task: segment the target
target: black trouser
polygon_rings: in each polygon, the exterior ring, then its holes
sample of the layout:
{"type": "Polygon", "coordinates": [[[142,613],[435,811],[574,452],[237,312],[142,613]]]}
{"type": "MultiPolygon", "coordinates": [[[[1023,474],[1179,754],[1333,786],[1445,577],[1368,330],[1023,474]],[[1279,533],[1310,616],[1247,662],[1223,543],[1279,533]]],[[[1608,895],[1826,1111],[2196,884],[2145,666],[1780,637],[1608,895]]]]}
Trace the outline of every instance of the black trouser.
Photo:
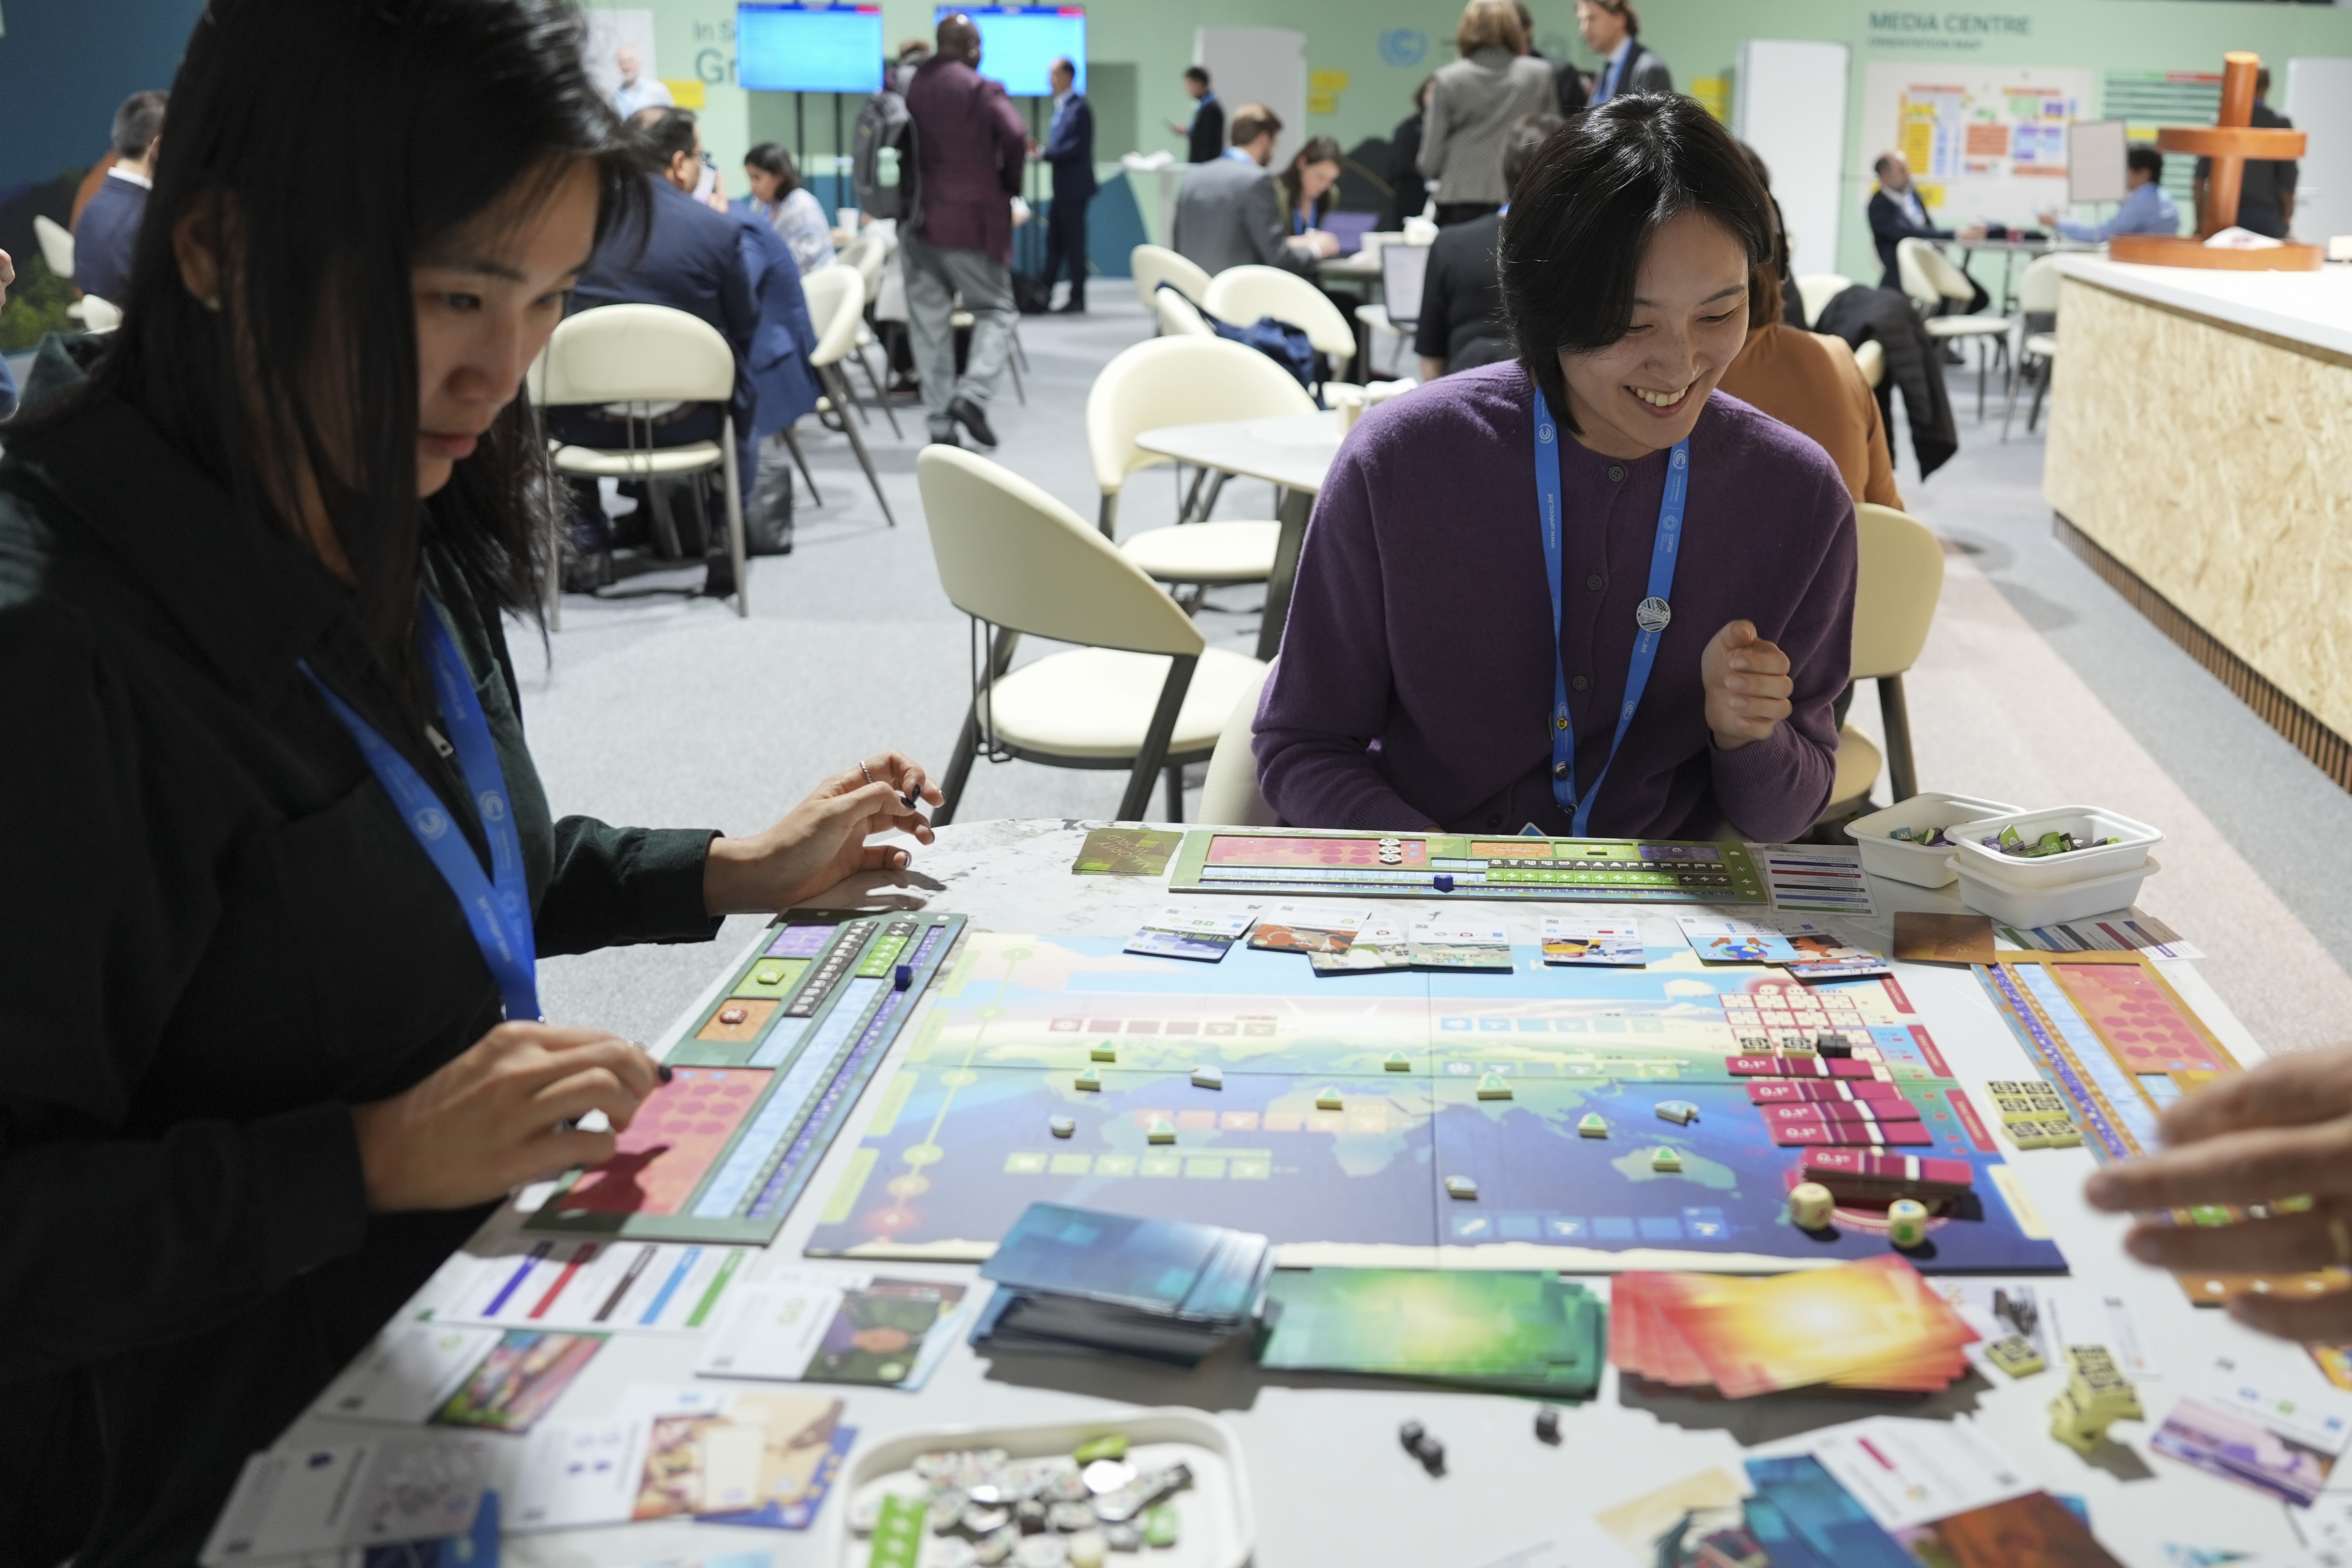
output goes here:
{"type": "Polygon", "coordinates": [[[1070,284],[1068,302],[1073,308],[1083,304],[1087,269],[1087,211],[1092,193],[1083,196],[1055,196],[1046,209],[1047,243],[1043,281],[1048,293],[1063,270],[1066,256],[1070,284]]]}

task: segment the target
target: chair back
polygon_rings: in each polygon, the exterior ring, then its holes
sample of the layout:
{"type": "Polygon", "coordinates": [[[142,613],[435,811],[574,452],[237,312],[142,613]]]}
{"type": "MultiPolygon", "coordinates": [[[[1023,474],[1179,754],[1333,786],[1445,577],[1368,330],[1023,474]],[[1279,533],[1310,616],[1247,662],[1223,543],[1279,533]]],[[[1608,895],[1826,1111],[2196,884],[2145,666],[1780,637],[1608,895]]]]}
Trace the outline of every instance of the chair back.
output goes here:
{"type": "Polygon", "coordinates": [[[716,328],[684,311],[651,304],[632,303],[598,307],[564,319],[531,366],[527,379],[530,398],[538,406],[670,402],[729,402],[733,392],[736,366],[732,350],[716,328]]]}
{"type": "Polygon", "coordinates": [[[1134,246],[1130,253],[1130,267],[1133,284],[1140,302],[1152,307],[1158,285],[1163,281],[1170,283],[1196,305],[1203,302],[1211,279],[1208,273],[1189,258],[1171,249],[1150,244],[1134,246]]]}
{"type": "Polygon", "coordinates": [[[1943,297],[1925,257],[1937,255],[1932,246],[1925,240],[1907,238],[1898,241],[1896,248],[1897,276],[1902,290],[1916,308],[1924,310],[1935,308],[1943,297]]]}
{"type": "Polygon", "coordinates": [[[1139,448],[1134,440],[1142,432],[1160,426],[1316,413],[1315,402],[1285,368],[1259,351],[1213,335],[1209,337],[1170,336],[1147,340],[1121,351],[1100,371],[1087,395],[1086,423],[1088,449],[1098,486],[1107,495],[1116,494],[1132,471],[1171,460],[1139,448]]]}
{"type": "Polygon", "coordinates": [[[835,364],[854,350],[866,300],[866,286],[856,267],[841,266],[837,260],[835,266],[819,268],[802,277],[802,287],[818,344],[809,359],[813,368],[823,369],[835,364]]]}
{"type": "Polygon", "coordinates": [[[1217,333],[1202,316],[1193,303],[1171,288],[1155,289],[1151,303],[1156,315],[1160,334],[1164,336],[1188,336],[1215,338],[1217,333]]]}
{"type": "Polygon", "coordinates": [[[1853,630],[1851,677],[1856,679],[1900,675],[1917,661],[1929,632],[1938,601],[1945,567],[1942,545],[1925,525],[1906,514],[1879,504],[1857,505],[1858,572],[1853,630]]]}
{"type": "Polygon", "coordinates": [[[933,443],[917,456],[917,476],[941,586],[958,610],[1013,631],[1074,644],[1168,655],[1199,656],[1206,639],[1173,599],[1092,527],[1040,486],[962,448],[933,443]]]}
{"type": "Polygon", "coordinates": [[[861,234],[847,246],[836,253],[835,264],[848,266],[857,272],[865,285],[866,303],[872,303],[878,292],[888,247],[884,236],[868,231],[861,234]]]}
{"type": "Polygon", "coordinates": [[[1925,242],[1906,242],[1919,244],[1918,260],[1937,296],[1941,298],[1965,303],[1974,298],[1975,287],[1966,272],[1937,247],[1925,242]]]}
{"type": "Polygon", "coordinates": [[[1268,827],[1276,825],[1276,816],[1259,791],[1252,747],[1255,716],[1274,665],[1262,666],[1237,695],[1235,704],[1217,741],[1205,777],[1198,814],[1200,823],[1224,826],[1268,827]]]}
{"type": "Polygon", "coordinates": [[[1853,285],[1853,279],[1833,273],[1801,275],[1796,280],[1806,324],[1810,328],[1819,318],[1822,311],[1832,299],[1853,285]]]}
{"type": "Polygon", "coordinates": [[[2046,315],[2054,316],[2058,309],[2062,277],[2055,256],[2045,255],[2032,261],[2021,276],[2017,294],[2018,308],[2025,316],[2046,315]]]}
{"type": "Polygon", "coordinates": [[[1872,388],[1875,389],[1882,384],[1885,374],[1885,358],[1884,347],[1875,338],[1865,340],[1852,350],[1865,380],[1872,388]]]}
{"type": "Polygon", "coordinates": [[[1206,298],[1199,301],[1208,312],[1241,327],[1267,316],[1303,329],[1315,350],[1341,361],[1354,355],[1356,343],[1353,330],[1342,314],[1317,287],[1299,276],[1276,267],[1250,264],[1228,268],[1211,278],[1206,298]]]}
{"type": "Polygon", "coordinates": [[[70,280],[74,274],[75,265],[74,237],[68,229],[45,215],[36,214],[33,219],[33,226],[45,263],[52,273],[61,278],[70,280]]]}
{"type": "Polygon", "coordinates": [[[110,332],[119,327],[124,313],[120,306],[94,295],[85,295],[80,303],[82,311],[81,319],[86,329],[92,333],[110,332]]]}

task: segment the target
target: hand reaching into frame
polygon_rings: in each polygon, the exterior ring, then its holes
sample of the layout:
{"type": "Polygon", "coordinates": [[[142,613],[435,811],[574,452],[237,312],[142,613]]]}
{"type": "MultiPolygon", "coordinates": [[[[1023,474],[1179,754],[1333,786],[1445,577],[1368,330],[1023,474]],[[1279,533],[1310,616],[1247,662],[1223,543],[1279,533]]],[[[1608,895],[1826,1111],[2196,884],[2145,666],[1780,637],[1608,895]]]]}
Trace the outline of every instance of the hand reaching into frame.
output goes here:
{"type": "Polygon", "coordinates": [[[932,843],[934,834],[916,803],[940,804],[944,796],[925,770],[903,755],[891,750],[827,779],[779,822],[756,836],[715,839],[707,855],[704,885],[706,907],[710,914],[779,913],[862,871],[903,869],[911,860],[905,849],[866,842],[871,836],[895,830],[907,831],[922,844],[932,843]]]}

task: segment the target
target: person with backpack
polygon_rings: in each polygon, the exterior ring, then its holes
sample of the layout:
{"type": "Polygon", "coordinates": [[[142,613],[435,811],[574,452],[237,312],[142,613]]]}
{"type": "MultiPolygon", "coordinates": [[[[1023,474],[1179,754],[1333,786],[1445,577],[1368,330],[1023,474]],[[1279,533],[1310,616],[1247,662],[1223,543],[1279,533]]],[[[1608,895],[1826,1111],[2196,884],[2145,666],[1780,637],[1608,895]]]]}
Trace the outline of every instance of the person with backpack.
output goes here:
{"type": "Polygon", "coordinates": [[[900,217],[900,256],[907,284],[910,330],[931,441],[957,445],[959,425],[984,447],[998,444],[985,409],[1009,355],[1015,309],[1010,263],[1013,223],[1012,206],[1025,165],[1028,135],[1001,84],[980,76],[980,31],[960,12],[939,23],[936,52],[916,69],[904,98],[912,156],[898,149],[902,200],[913,209],[900,217]],[[963,374],[957,375],[951,315],[959,298],[975,320],[963,374]],[[904,192],[904,172],[910,163],[915,175],[911,195],[904,192]]]}

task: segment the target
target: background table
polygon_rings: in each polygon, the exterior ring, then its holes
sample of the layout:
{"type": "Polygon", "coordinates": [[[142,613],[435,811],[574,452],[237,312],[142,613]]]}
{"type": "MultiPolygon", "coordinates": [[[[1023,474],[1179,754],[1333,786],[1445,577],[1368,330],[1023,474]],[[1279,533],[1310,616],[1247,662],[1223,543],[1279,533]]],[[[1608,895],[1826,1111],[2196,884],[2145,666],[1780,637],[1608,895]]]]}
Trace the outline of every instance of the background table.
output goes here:
{"type": "Polygon", "coordinates": [[[1139,448],[1223,473],[1267,480],[1278,487],[1277,516],[1280,530],[1272,574],[1268,581],[1256,657],[1269,661],[1278,653],[1298,557],[1313,503],[1342,437],[1337,411],[1311,414],[1161,427],[1143,432],[1135,440],[1139,448]]]}
{"type": "MultiPolygon", "coordinates": [[[[1216,1413],[1238,1431],[1257,1518],[1259,1568],[1360,1564],[1472,1568],[1551,1535],[1564,1518],[1584,1515],[1711,1466],[1733,1471],[1753,1452],[1802,1452],[1810,1432],[1875,1414],[1942,1418],[1966,1413],[2048,1490],[2084,1496],[2097,1536],[2134,1568],[2165,1568],[2167,1542],[2270,1552],[2296,1547],[2282,1505],[2147,1452],[2146,1427],[2125,1424],[2095,1461],[2084,1460],[2046,1436],[2046,1407],[2063,1375],[1964,1382],[1929,1399],[1785,1394],[1734,1402],[1637,1391],[1608,1373],[1592,1402],[1563,1409],[1557,1448],[1532,1436],[1533,1401],[1337,1377],[1262,1371],[1229,1349],[1191,1373],[1079,1356],[983,1359],[959,1344],[922,1393],[837,1386],[861,1447],[898,1433],[950,1426],[1100,1419],[1124,1407],[1182,1404],[1216,1413]],[[1447,1446],[1447,1474],[1433,1478],[1402,1450],[1395,1431],[1404,1419],[1420,1419],[1447,1446]]],[[[992,931],[1124,936],[1169,898],[1162,879],[1071,875],[1087,822],[1003,821],[951,825],[908,872],[849,883],[818,903],[830,906],[939,907],[992,931]]],[[[2031,1281],[2094,1301],[2098,1291],[2133,1295],[2161,1375],[2140,1386],[2149,1417],[2159,1421],[2201,1364],[2228,1353],[2252,1376],[2317,1378],[2307,1357],[2190,1305],[2170,1278],[2127,1263],[2116,1244],[2122,1223],[2085,1209],[2078,1195],[2092,1159],[2079,1149],[2020,1155],[2013,1166],[2076,1272],[2031,1281]]],[[[730,1551],[772,1549],[780,1568],[818,1564],[821,1535],[662,1523],[509,1538],[506,1561],[539,1568],[621,1568],[730,1551]]],[[[1897,976],[1962,1082],[2031,1075],[2031,1067],[1968,969],[1900,964],[1897,976]]],[[[688,1382],[698,1347],[689,1336],[616,1333],[547,1418],[581,1419],[613,1406],[632,1382],[688,1382]]],[[[803,1259],[800,1249],[882,1096],[866,1095],[753,1278],[782,1270],[854,1272],[876,1266],[803,1259]]],[[[2241,1061],[2260,1053],[2190,965],[2172,963],[2165,974],[2241,1061]]],[[[1895,908],[1957,909],[1950,895],[1874,879],[1878,917],[1838,924],[1884,944],[1895,908]]],[[[1445,900],[1444,913],[1507,924],[1517,944],[1537,942],[1548,904],[1445,900]]],[[[307,1416],[281,1444],[362,1441],[389,1428],[307,1416]]],[[[749,952],[710,954],[713,982],[656,1050],[693,1025],[749,952]]],[[[469,1252],[521,1251],[511,1210],[485,1226],[469,1252]]],[[[1672,945],[1674,905],[1640,911],[1650,945],[1672,945]]],[[[971,1268],[887,1263],[892,1276],[971,1280],[971,1268]]],[[[412,1311],[444,1301],[457,1274],[446,1270],[411,1303],[412,1311]]],[[[1399,918],[1432,918],[1439,904],[1391,899],[1382,905],[1399,918]]],[[[1114,1568],[1150,1568],[1165,1557],[1113,1557],[1114,1568]]],[[[1213,907],[1244,901],[1186,894],[1213,907]]]]}

